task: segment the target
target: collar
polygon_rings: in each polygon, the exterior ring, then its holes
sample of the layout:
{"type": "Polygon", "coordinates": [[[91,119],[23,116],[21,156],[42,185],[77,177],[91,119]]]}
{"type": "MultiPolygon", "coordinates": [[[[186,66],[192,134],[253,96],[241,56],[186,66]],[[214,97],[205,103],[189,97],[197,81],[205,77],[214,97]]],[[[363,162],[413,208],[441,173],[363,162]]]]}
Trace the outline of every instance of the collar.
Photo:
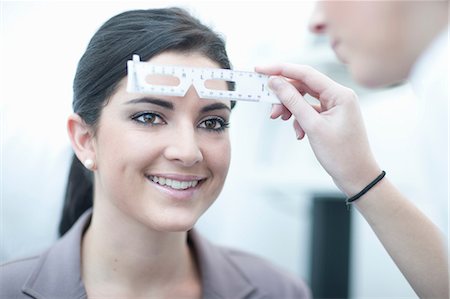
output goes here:
{"type": "MultiPolygon", "coordinates": [[[[26,294],[37,299],[60,298],[67,298],[88,299],[81,277],[81,245],[82,235],[89,225],[92,213],[91,209],[83,214],[69,231],[46,252],[40,256],[36,266],[21,290],[26,294]]],[[[239,299],[244,298],[256,289],[236,264],[231,260],[223,249],[212,244],[201,236],[193,229],[188,234],[188,241],[195,254],[201,275],[203,298],[214,299],[223,299],[230,298],[239,299]]]]}
{"type": "Polygon", "coordinates": [[[87,296],[81,277],[81,239],[84,232],[90,222],[92,210],[88,210],[79,218],[72,228],[47,251],[41,255],[37,264],[32,273],[22,288],[23,292],[37,299],[54,298],[70,298],[85,299],[87,296]]]}
{"type": "Polygon", "coordinates": [[[232,298],[237,299],[246,298],[251,293],[256,291],[256,287],[252,284],[246,275],[240,270],[240,266],[231,260],[229,255],[224,249],[214,245],[204,238],[199,235],[196,230],[191,230],[188,235],[188,240],[195,252],[201,276],[203,292],[203,298],[214,299],[223,299],[232,298]]]}

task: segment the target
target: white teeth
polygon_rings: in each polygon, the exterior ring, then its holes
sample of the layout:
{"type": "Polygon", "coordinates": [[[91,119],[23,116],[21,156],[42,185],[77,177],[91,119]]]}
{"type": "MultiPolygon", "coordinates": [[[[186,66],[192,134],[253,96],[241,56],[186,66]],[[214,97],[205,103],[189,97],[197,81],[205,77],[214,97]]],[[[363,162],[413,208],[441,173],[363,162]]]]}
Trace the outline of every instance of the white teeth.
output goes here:
{"type": "Polygon", "coordinates": [[[174,181],[173,179],[171,186],[172,188],[177,189],[181,189],[181,182],[179,181],[174,181]]]}
{"type": "Polygon", "coordinates": [[[178,190],[182,189],[183,190],[193,187],[197,186],[199,182],[198,180],[188,181],[179,181],[162,177],[150,176],[149,178],[154,182],[159,184],[163,186],[167,186],[178,190]]]}

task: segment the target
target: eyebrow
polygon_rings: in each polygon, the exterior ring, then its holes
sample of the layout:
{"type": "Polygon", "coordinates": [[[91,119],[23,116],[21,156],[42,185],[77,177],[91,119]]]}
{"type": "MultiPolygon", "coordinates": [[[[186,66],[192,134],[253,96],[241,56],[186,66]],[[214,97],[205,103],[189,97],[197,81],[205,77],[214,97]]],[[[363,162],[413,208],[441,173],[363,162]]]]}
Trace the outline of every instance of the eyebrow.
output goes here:
{"type": "MultiPolygon", "coordinates": [[[[153,104],[172,110],[174,110],[174,106],[171,102],[160,99],[147,97],[142,97],[144,98],[133,99],[129,101],[128,101],[124,104],[137,104],[142,103],[153,104]]],[[[231,108],[223,103],[216,102],[218,103],[213,103],[209,105],[207,105],[201,108],[200,113],[204,113],[216,110],[220,110],[224,109],[230,111],[231,111],[231,108]]]]}
{"type": "Polygon", "coordinates": [[[200,111],[203,113],[209,112],[209,111],[225,109],[226,110],[231,111],[231,108],[228,106],[222,103],[218,103],[220,102],[216,103],[215,103],[202,107],[200,111]]]}
{"type": "Polygon", "coordinates": [[[128,101],[124,104],[133,104],[146,103],[153,104],[172,110],[174,110],[174,106],[171,102],[159,99],[147,97],[142,97],[144,98],[133,99],[129,101],[128,101]]]}

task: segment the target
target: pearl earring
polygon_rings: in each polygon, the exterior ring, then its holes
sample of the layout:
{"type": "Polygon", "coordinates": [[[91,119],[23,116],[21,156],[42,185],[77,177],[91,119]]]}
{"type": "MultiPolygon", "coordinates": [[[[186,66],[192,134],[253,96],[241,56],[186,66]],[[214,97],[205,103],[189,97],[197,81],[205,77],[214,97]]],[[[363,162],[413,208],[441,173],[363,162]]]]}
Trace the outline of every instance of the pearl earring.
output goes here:
{"type": "Polygon", "coordinates": [[[85,167],[90,170],[93,170],[94,166],[94,161],[91,159],[86,159],[83,164],[84,164],[85,167]]]}

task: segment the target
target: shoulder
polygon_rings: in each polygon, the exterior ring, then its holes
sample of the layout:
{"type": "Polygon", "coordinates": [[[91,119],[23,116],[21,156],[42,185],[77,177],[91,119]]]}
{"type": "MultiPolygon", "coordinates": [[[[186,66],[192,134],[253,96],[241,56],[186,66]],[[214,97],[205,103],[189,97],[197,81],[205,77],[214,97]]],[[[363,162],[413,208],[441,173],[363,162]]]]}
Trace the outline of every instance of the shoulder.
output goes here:
{"type": "Polygon", "coordinates": [[[241,272],[246,276],[255,287],[265,293],[271,298],[311,298],[311,294],[309,288],[301,278],[275,265],[267,260],[253,254],[230,248],[221,247],[220,249],[229,261],[241,272]]]}
{"type": "Polygon", "coordinates": [[[8,262],[0,265],[0,298],[26,298],[22,292],[22,288],[30,276],[33,270],[37,265],[41,256],[37,255],[8,262]]]}

